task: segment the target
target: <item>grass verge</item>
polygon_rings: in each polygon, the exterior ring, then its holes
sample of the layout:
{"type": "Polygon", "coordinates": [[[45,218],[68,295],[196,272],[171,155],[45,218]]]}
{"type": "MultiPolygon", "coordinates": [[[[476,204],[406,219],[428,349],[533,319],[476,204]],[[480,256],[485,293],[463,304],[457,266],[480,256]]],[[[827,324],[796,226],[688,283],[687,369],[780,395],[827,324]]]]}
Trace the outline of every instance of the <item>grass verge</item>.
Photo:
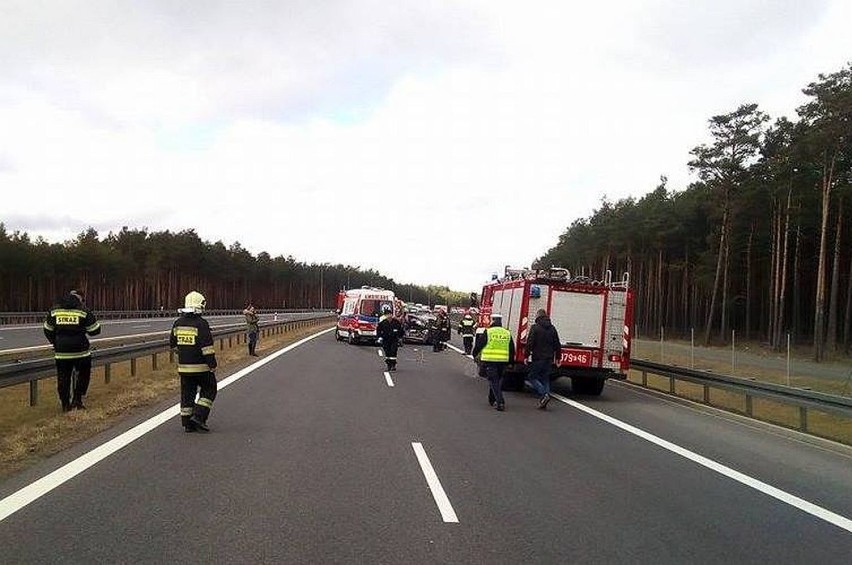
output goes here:
{"type": "MultiPolygon", "coordinates": [[[[113,365],[109,384],[105,383],[103,367],[94,367],[86,400],[87,410],[62,413],[56,392],[56,378],[42,379],[39,383],[40,392],[39,405],[29,407],[29,389],[27,384],[0,389],[0,480],[19,472],[71,446],[94,436],[128,417],[139,413],[168,399],[179,400],[179,380],[175,364],[164,363],[161,359],[157,370],[153,370],[151,357],[137,359],[137,375],[130,377],[130,361],[113,365]]],[[[295,329],[286,333],[269,335],[260,340],[257,351],[262,357],[300,339],[330,326],[326,320],[315,325],[295,329]]],[[[221,379],[258,359],[246,356],[246,345],[224,341],[225,348],[216,352],[219,367],[217,374],[221,379]]]]}

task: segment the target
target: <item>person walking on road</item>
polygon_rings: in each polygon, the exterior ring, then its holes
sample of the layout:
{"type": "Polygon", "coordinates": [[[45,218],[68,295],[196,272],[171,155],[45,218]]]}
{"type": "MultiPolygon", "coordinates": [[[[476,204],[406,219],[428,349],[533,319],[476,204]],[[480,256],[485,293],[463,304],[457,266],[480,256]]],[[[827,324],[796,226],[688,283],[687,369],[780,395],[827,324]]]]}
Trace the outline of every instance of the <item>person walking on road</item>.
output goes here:
{"type": "Polygon", "coordinates": [[[460,321],[457,329],[458,333],[462,336],[464,352],[465,355],[470,355],[472,350],[476,325],[475,321],[470,313],[466,313],[460,321]]]}
{"type": "Polygon", "coordinates": [[[258,339],[259,329],[259,317],[256,313],[255,308],[252,303],[249,303],[247,307],[243,312],[246,321],[248,350],[250,356],[259,356],[256,352],[256,347],[258,339]]]}
{"type": "Polygon", "coordinates": [[[379,337],[383,351],[388,371],[396,371],[397,363],[397,354],[400,340],[403,333],[402,323],[395,317],[392,314],[390,306],[387,305],[382,308],[383,313],[377,327],[377,336],[379,337]]]}
{"type": "Polygon", "coordinates": [[[91,354],[88,336],[98,335],[102,329],[94,314],[84,306],[83,295],[73,289],[68,295],[58,300],[45,319],[43,326],[44,335],[54,348],[54,355],[57,372],[57,390],[63,413],[75,409],[85,409],[82,399],[87,393],[91,372],[91,354]],[[76,369],[77,377],[72,390],[72,374],[76,369]]]}
{"type": "Polygon", "coordinates": [[[484,368],[485,374],[489,381],[489,390],[488,399],[489,405],[496,406],[496,410],[505,411],[505,402],[502,392],[502,385],[505,368],[514,356],[514,345],[512,336],[510,331],[502,327],[502,317],[498,314],[492,314],[489,327],[477,334],[472,356],[478,359],[484,368]]]}
{"type": "Polygon", "coordinates": [[[443,351],[446,347],[445,343],[450,337],[451,332],[449,319],[445,310],[441,309],[437,309],[436,317],[434,319],[431,324],[430,336],[433,344],[433,351],[436,352],[443,351]]]}
{"type": "Polygon", "coordinates": [[[217,365],[212,334],[208,323],[201,315],[206,305],[206,301],[203,295],[195,290],[186,295],[184,308],[179,309],[180,317],[174,322],[170,335],[170,347],[177,350],[181,395],[180,406],[181,422],[186,432],[208,432],[207,421],[218,390],[215,374],[217,365]]]}
{"type": "Polygon", "coordinates": [[[529,332],[526,347],[529,364],[528,379],[539,396],[539,409],[545,410],[550,399],[550,375],[553,365],[557,363],[561,350],[561,345],[557,330],[552,324],[545,310],[539,309],[536,313],[535,321],[529,332]]]}

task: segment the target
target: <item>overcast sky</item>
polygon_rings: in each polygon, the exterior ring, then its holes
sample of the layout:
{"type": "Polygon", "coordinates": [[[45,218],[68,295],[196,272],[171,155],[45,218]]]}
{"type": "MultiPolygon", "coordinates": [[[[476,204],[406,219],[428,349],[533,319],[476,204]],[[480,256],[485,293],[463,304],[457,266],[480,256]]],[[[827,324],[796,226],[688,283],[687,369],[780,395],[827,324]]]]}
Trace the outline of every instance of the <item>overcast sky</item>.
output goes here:
{"type": "Polygon", "coordinates": [[[503,265],[526,266],[553,246],[571,221],[589,215],[604,198],[642,197],[667,174],[671,188],[681,190],[689,183],[689,149],[707,140],[707,119],[753,101],[773,117],[791,116],[804,100],[801,87],[852,60],[852,3],[848,0],[636,0],[591,2],[515,0],[236,0],[232,1],[0,0],[0,223],[52,241],[65,241],[91,225],[103,236],[124,226],[175,231],[194,228],[205,241],[239,242],[254,254],[288,255],[305,262],[341,263],[376,269],[400,283],[445,284],[457,290],[475,290],[503,265]]]}

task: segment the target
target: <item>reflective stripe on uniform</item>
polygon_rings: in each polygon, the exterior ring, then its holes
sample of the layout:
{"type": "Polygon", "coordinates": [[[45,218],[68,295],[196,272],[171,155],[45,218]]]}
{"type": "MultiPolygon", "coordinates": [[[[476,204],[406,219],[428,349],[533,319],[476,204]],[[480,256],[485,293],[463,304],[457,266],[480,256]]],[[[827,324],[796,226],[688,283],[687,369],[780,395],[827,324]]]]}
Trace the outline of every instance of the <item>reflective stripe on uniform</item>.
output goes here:
{"type": "Polygon", "coordinates": [[[181,407],[180,412],[181,416],[190,416],[194,413],[194,408],[192,407],[181,407]]]}
{"type": "Polygon", "coordinates": [[[93,332],[99,328],[100,328],[100,324],[97,320],[95,323],[87,327],[86,326],[86,331],[90,333],[93,332]]]}
{"type": "Polygon", "coordinates": [[[91,356],[91,351],[85,351],[83,352],[57,352],[53,355],[55,359],[74,359],[83,358],[91,356]]]}
{"type": "Polygon", "coordinates": [[[178,372],[189,373],[196,373],[209,372],[210,368],[205,362],[200,364],[178,364],[178,372]]]}
{"type": "Polygon", "coordinates": [[[482,350],[480,356],[481,361],[486,362],[509,362],[509,345],[512,338],[511,333],[504,328],[500,327],[487,328],[487,341],[485,346],[482,350]]]}
{"type": "Polygon", "coordinates": [[[205,355],[210,355],[215,353],[215,349],[213,345],[209,345],[211,346],[206,346],[201,349],[202,354],[205,355]]]}
{"type": "Polygon", "coordinates": [[[53,325],[46,321],[45,321],[43,325],[43,328],[49,331],[55,331],[55,329],[53,325]]]}
{"type": "Polygon", "coordinates": [[[200,397],[196,402],[196,404],[208,408],[212,408],[213,402],[214,401],[206,398],[200,397]]]}

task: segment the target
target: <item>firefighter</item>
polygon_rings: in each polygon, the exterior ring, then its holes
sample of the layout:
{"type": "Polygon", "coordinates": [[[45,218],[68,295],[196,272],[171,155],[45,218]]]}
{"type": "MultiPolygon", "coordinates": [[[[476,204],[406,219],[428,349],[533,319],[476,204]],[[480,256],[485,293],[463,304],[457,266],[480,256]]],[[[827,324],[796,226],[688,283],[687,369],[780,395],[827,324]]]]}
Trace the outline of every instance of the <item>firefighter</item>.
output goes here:
{"type": "Polygon", "coordinates": [[[458,334],[462,336],[464,351],[465,355],[470,355],[472,350],[476,325],[471,314],[467,312],[460,321],[457,328],[458,334]]]}
{"type": "Polygon", "coordinates": [[[177,349],[181,394],[180,406],[181,422],[186,432],[208,432],[207,420],[217,393],[217,384],[215,374],[217,363],[215,356],[213,339],[208,322],[201,315],[206,305],[206,301],[203,295],[195,290],[186,295],[184,308],[179,309],[180,317],[174,322],[170,337],[170,348],[177,349]],[[196,394],[200,389],[197,402],[196,394]]]}
{"type": "Polygon", "coordinates": [[[86,394],[89,385],[91,372],[91,354],[88,336],[98,335],[101,330],[100,325],[93,313],[85,307],[82,294],[73,289],[68,295],[60,299],[47,316],[43,325],[44,334],[53,347],[57,374],[57,390],[63,413],[75,409],[85,409],[82,399],[86,394]],[[72,374],[76,370],[77,374],[72,393],[72,374]]]}
{"type": "Polygon", "coordinates": [[[442,350],[446,347],[444,342],[448,340],[450,336],[450,323],[446,312],[442,309],[438,309],[437,314],[431,325],[431,337],[433,345],[433,351],[437,352],[442,350]]]}
{"type": "Polygon", "coordinates": [[[473,355],[479,362],[484,369],[485,375],[489,381],[489,388],[488,401],[490,406],[496,406],[496,410],[505,411],[505,403],[502,391],[502,385],[505,368],[514,357],[514,345],[512,336],[510,331],[502,327],[502,317],[498,313],[491,314],[489,327],[482,332],[477,334],[476,341],[473,351],[473,355]]]}
{"type": "Polygon", "coordinates": [[[402,325],[398,319],[392,315],[392,311],[389,305],[382,306],[382,314],[377,329],[377,334],[384,352],[384,356],[388,371],[396,371],[397,361],[397,352],[399,345],[399,341],[403,333],[402,325]]]}

